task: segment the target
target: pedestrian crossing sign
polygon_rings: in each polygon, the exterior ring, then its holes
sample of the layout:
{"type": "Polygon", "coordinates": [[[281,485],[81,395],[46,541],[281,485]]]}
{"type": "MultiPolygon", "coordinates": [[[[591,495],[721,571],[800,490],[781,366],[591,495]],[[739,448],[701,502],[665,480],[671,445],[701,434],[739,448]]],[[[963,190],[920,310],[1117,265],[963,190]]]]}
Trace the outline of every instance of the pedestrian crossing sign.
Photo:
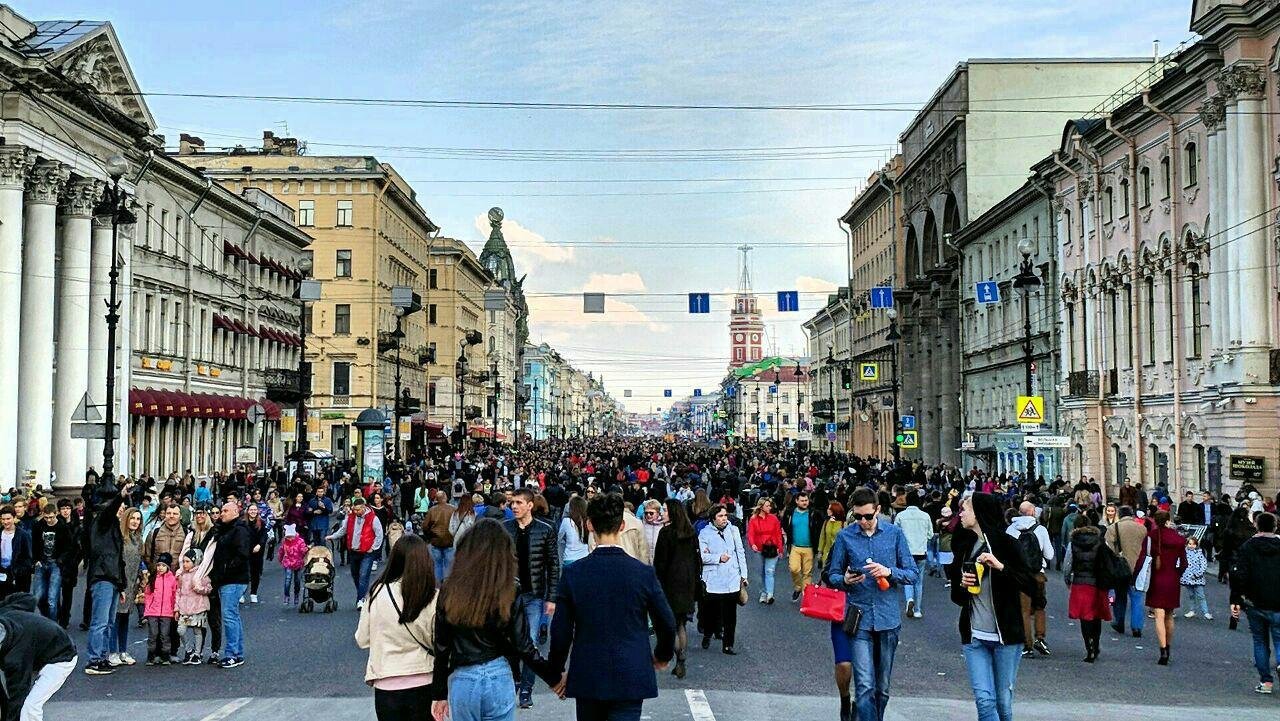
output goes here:
{"type": "Polygon", "coordinates": [[[918,448],[918,431],[909,430],[904,430],[901,435],[903,439],[899,446],[904,449],[914,449],[918,448]]]}
{"type": "Polygon", "coordinates": [[[1044,420],[1044,405],[1042,396],[1018,396],[1016,401],[1015,412],[1017,417],[1016,419],[1019,424],[1041,424],[1044,420]]]}
{"type": "Polygon", "coordinates": [[[878,363],[874,362],[865,362],[860,364],[860,379],[864,382],[870,382],[877,381],[879,377],[879,370],[878,363]]]}

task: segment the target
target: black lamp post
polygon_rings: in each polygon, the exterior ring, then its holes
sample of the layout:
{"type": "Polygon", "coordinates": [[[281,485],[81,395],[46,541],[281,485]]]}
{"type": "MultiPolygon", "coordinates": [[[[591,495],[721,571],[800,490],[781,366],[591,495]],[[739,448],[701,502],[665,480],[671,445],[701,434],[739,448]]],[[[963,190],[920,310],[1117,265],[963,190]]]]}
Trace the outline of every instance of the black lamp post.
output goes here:
{"type": "Polygon", "coordinates": [[[775,401],[774,434],[775,443],[781,440],[780,392],[780,382],[781,378],[779,369],[775,367],[773,383],[773,392],[775,401]]]}
{"type": "MultiPolygon", "coordinates": [[[[133,225],[138,219],[128,207],[128,196],[120,187],[120,180],[128,170],[128,161],[120,155],[113,155],[106,162],[106,171],[113,181],[104,191],[102,198],[94,210],[98,217],[110,216],[112,225],[111,262],[109,273],[109,295],[105,317],[107,325],[105,412],[102,483],[104,491],[114,491],[115,419],[116,405],[115,382],[116,342],[120,305],[118,298],[119,274],[119,230],[121,225],[133,225]]],[[[18,322],[15,318],[9,322],[18,322]]]]}
{"type": "Polygon", "coordinates": [[[889,308],[886,313],[889,320],[889,327],[885,337],[890,345],[890,349],[892,372],[892,396],[894,439],[892,451],[895,462],[899,461],[901,451],[898,436],[901,430],[898,406],[899,386],[898,359],[898,343],[901,337],[897,327],[897,308],[889,308]]]}
{"type": "Polygon", "coordinates": [[[498,369],[498,362],[496,353],[491,361],[491,376],[493,380],[493,389],[494,401],[492,417],[492,445],[495,449],[498,444],[498,427],[500,383],[498,369]]]}
{"type": "MultiPolygon", "coordinates": [[[[832,423],[836,422],[835,412],[834,377],[835,371],[834,346],[832,342],[827,343],[826,373],[828,380],[828,401],[832,423]]],[[[834,442],[828,439],[828,451],[834,451],[834,442]]]]}
{"type": "MultiPolygon", "coordinates": [[[[297,417],[295,423],[296,448],[298,453],[298,468],[302,468],[302,456],[309,448],[307,413],[307,403],[310,393],[310,365],[306,360],[306,341],[308,330],[306,311],[306,302],[317,298],[309,298],[303,287],[305,281],[300,281],[296,295],[299,302],[299,328],[301,337],[298,364],[298,390],[297,417]]],[[[298,270],[305,279],[313,271],[313,263],[310,257],[304,256],[298,262],[298,270]]]]}
{"type": "Polygon", "coordinates": [[[401,375],[401,346],[404,336],[402,325],[403,319],[407,312],[407,308],[396,306],[394,310],[396,321],[396,326],[393,334],[394,340],[395,359],[393,421],[393,446],[396,450],[396,458],[400,459],[399,430],[400,418],[402,414],[401,391],[402,380],[401,375]]]}
{"type": "Polygon", "coordinates": [[[532,385],[532,414],[533,436],[535,441],[542,440],[538,436],[538,411],[539,387],[536,378],[532,385]]]}
{"type": "Polygon", "coordinates": [[[801,428],[801,404],[802,384],[803,372],[798,361],[795,368],[796,382],[796,439],[798,443],[801,428]]]}
{"type": "MultiPolygon", "coordinates": [[[[1013,279],[1013,286],[1021,290],[1023,295],[1023,323],[1024,337],[1023,341],[1026,396],[1034,395],[1033,386],[1033,353],[1032,332],[1029,299],[1031,291],[1040,286],[1040,280],[1035,274],[1031,256],[1033,245],[1029,238],[1022,238],[1016,246],[1022,257],[1019,272],[1013,279]]],[[[1035,449],[1028,447],[1026,451],[1026,477],[1034,481],[1036,474],[1035,449]]]]}

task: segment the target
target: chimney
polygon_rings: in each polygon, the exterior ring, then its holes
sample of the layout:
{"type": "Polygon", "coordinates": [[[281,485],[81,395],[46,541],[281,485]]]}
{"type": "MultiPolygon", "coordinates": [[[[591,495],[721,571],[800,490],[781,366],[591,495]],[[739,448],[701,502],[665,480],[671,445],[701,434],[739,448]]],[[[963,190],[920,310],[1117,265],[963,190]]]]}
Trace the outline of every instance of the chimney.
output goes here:
{"type": "Polygon", "coordinates": [[[278,148],[281,155],[288,156],[297,156],[299,153],[299,144],[297,138],[286,137],[278,138],[278,148]]]}
{"type": "Polygon", "coordinates": [[[205,148],[205,143],[201,138],[187,133],[181,133],[180,136],[178,153],[180,156],[191,155],[203,152],[205,148]]]}
{"type": "Polygon", "coordinates": [[[277,146],[276,139],[273,132],[269,130],[263,130],[262,149],[262,154],[267,155],[277,154],[277,146]]]}

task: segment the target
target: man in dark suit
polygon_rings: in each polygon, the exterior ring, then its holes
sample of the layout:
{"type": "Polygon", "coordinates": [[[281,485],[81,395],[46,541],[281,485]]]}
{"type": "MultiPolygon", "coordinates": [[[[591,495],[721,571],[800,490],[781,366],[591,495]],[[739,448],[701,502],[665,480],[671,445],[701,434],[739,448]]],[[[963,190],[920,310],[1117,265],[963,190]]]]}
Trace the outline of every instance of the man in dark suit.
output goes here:
{"type": "Polygon", "coordinates": [[[598,541],[593,553],[565,568],[556,597],[556,611],[551,627],[550,665],[562,670],[568,660],[568,670],[555,690],[559,695],[576,699],[578,721],[639,721],[644,699],[657,697],[656,671],[665,670],[674,654],[675,620],[653,568],[627,555],[619,544],[625,510],[623,498],[617,494],[599,494],[588,503],[588,526],[598,541]],[[656,637],[656,647],[650,650],[648,625],[651,620],[656,637]]]}
{"type": "Polygon", "coordinates": [[[1200,546],[1205,552],[1207,561],[1212,562],[1213,558],[1213,546],[1216,535],[1215,531],[1221,527],[1229,513],[1214,501],[1212,493],[1206,491],[1201,494],[1201,502],[1194,507],[1194,512],[1190,514],[1190,519],[1182,522],[1206,526],[1206,531],[1200,542],[1200,546]]]}

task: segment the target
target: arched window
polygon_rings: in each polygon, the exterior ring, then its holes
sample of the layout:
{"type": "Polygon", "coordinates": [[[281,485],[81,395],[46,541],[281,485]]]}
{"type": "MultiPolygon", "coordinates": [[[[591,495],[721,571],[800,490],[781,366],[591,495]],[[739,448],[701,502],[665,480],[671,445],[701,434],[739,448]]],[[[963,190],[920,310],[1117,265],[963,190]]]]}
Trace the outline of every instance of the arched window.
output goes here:
{"type": "Polygon", "coordinates": [[[1127,217],[1129,212],[1130,196],[1130,188],[1128,178],[1121,180],[1119,184],[1121,191],[1121,198],[1120,217],[1127,217]]]}
{"type": "Polygon", "coordinates": [[[1063,209],[1064,227],[1064,240],[1069,243],[1072,236],[1072,215],[1070,211],[1071,210],[1063,209]]]}
{"type": "Polygon", "coordinates": [[[1112,223],[1114,219],[1114,189],[1109,186],[1104,189],[1104,223],[1112,223]]]}
{"type": "Polygon", "coordinates": [[[1191,345],[1191,357],[1200,358],[1202,353],[1201,292],[1201,284],[1199,266],[1195,263],[1190,263],[1187,268],[1189,288],[1191,322],[1189,326],[1191,345]]]}
{"type": "Polygon", "coordinates": [[[1186,144],[1184,148],[1185,187],[1191,187],[1196,185],[1198,181],[1198,164],[1196,143],[1192,142],[1186,144]]]}
{"type": "Polygon", "coordinates": [[[1145,208],[1149,206],[1151,202],[1151,175],[1149,167],[1142,167],[1139,172],[1139,188],[1140,194],[1139,196],[1140,206],[1145,208]]]}
{"type": "Polygon", "coordinates": [[[1161,158],[1160,165],[1163,192],[1162,199],[1168,199],[1171,194],[1170,160],[1168,156],[1161,158]]]}

